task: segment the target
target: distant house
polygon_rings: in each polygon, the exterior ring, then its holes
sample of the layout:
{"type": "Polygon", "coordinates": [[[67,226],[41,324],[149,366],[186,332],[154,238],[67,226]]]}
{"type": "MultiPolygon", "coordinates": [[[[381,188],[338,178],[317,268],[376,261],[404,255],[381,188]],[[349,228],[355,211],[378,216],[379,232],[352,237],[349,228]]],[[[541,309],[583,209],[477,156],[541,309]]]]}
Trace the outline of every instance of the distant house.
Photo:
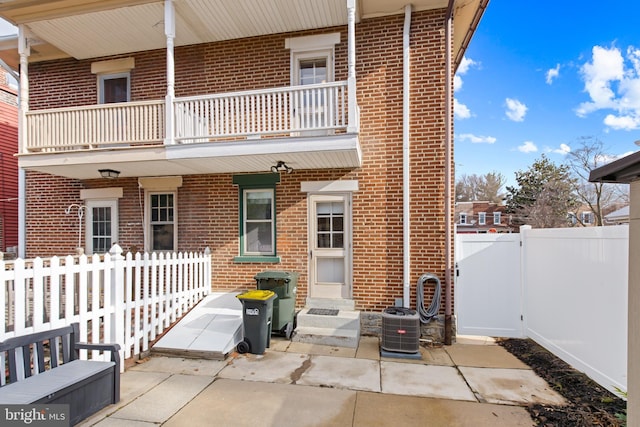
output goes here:
{"type": "Polygon", "coordinates": [[[456,232],[459,233],[509,233],[515,231],[510,223],[509,215],[505,214],[505,206],[490,202],[484,201],[470,201],[466,202],[456,202],[455,209],[456,232]]]}
{"type": "Polygon", "coordinates": [[[629,206],[627,205],[604,216],[604,225],[610,225],[629,224],[629,206]]]}
{"type": "Polygon", "coordinates": [[[14,256],[17,252],[18,238],[18,161],[15,155],[18,150],[18,115],[17,92],[16,88],[10,86],[5,72],[0,72],[0,251],[6,253],[10,256],[14,256]]]}

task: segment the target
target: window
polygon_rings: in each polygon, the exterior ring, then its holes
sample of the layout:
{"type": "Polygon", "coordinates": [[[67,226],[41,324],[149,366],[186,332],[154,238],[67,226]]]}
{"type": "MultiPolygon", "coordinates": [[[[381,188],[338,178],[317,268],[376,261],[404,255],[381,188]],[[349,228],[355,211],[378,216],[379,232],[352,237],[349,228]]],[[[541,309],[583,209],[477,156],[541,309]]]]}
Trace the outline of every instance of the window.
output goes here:
{"type": "Polygon", "coordinates": [[[138,185],[145,190],[144,201],[144,227],[145,251],[174,251],[178,250],[178,188],[182,186],[182,176],[167,176],[165,177],[150,177],[138,178],[138,185]]]}
{"type": "Polygon", "coordinates": [[[119,73],[117,74],[113,74],[101,75],[98,77],[99,81],[99,103],[104,104],[130,101],[130,73],[119,73]]]}
{"type": "Polygon", "coordinates": [[[176,238],[177,234],[176,230],[175,199],[175,193],[172,192],[168,193],[149,193],[149,219],[150,247],[151,251],[172,251],[176,250],[176,238]]]}
{"type": "Polygon", "coordinates": [[[592,213],[590,212],[582,212],[581,215],[581,220],[583,224],[588,225],[586,224],[590,224],[593,222],[592,219],[592,213]]]}
{"type": "Polygon", "coordinates": [[[482,212],[478,213],[478,219],[479,225],[485,225],[486,223],[486,214],[485,212],[482,212]]]}
{"type": "Polygon", "coordinates": [[[233,180],[235,184],[239,186],[239,243],[239,256],[234,259],[238,262],[280,262],[277,256],[276,243],[276,195],[275,186],[280,180],[279,174],[272,173],[270,174],[242,175],[234,176],[233,180]]]}
{"type": "Polygon", "coordinates": [[[501,212],[494,212],[493,215],[493,224],[499,225],[501,222],[501,212]]]}
{"type": "Polygon", "coordinates": [[[465,213],[460,213],[459,223],[462,224],[467,224],[467,214],[465,213]]]}
{"type": "Polygon", "coordinates": [[[274,191],[271,189],[248,189],[243,191],[243,227],[244,231],[243,248],[242,253],[246,255],[275,255],[274,246],[275,239],[274,208],[274,191]]]}

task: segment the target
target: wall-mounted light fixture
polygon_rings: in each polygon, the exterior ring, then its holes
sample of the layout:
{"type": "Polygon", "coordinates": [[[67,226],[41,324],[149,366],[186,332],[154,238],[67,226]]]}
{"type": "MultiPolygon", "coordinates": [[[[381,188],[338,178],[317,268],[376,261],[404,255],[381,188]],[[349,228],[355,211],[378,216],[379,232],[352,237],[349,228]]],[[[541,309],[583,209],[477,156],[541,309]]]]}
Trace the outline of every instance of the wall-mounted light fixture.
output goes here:
{"type": "Polygon", "coordinates": [[[118,178],[121,171],[117,171],[112,169],[100,169],[99,172],[102,178],[113,179],[118,178]]]}
{"type": "Polygon", "coordinates": [[[282,172],[291,173],[294,169],[290,167],[283,161],[278,161],[277,164],[271,167],[271,172],[274,173],[282,172]]]}

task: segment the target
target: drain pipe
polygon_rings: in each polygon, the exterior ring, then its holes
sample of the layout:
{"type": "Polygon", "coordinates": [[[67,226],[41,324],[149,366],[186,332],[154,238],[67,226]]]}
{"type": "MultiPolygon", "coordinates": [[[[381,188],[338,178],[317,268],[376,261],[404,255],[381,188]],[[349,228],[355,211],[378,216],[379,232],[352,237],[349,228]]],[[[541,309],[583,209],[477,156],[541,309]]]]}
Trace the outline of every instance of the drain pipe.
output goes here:
{"type": "Polygon", "coordinates": [[[451,249],[452,243],[452,214],[451,209],[452,191],[451,187],[452,175],[452,133],[453,129],[452,118],[453,109],[452,100],[452,28],[454,0],[449,0],[446,14],[445,31],[445,130],[445,235],[445,300],[444,345],[452,345],[452,253],[451,249]]]}
{"type": "Polygon", "coordinates": [[[410,278],[411,272],[410,265],[410,239],[411,235],[410,224],[410,33],[412,6],[409,4],[405,6],[405,16],[403,32],[403,306],[410,309],[410,278]]]}

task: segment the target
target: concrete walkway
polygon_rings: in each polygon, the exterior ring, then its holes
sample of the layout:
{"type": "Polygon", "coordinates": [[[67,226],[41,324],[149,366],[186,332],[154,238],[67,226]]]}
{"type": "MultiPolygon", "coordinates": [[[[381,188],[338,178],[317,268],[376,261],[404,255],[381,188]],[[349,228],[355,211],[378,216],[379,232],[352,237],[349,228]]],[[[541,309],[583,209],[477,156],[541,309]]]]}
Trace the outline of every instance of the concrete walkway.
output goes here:
{"type": "Polygon", "coordinates": [[[458,426],[534,426],[524,406],[533,402],[561,405],[564,400],[527,366],[489,339],[458,339],[458,343],[449,347],[421,349],[422,359],[380,358],[378,337],[362,337],[358,349],[350,349],[291,342],[274,336],[265,355],[240,355],[233,352],[227,360],[188,359],[177,357],[154,356],[130,368],[122,375],[121,402],[106,408],[80,425],[87,426],[246,426],[380,426],[399,425],[458,426]]]}

